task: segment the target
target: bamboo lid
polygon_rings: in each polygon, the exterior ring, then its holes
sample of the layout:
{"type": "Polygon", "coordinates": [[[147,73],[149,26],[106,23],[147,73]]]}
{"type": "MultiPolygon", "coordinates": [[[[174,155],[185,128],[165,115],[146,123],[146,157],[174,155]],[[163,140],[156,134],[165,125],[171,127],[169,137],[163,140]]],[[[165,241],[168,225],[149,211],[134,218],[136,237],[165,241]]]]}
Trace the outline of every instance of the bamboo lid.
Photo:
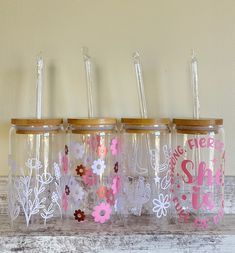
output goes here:
{"type": "Polygon", "coordinates": [[[51,118],[45,119],[37,119],[31,118],[33,119],[11,119],[11,124],[21,126],[46,126],[44,125],[57,126],[63,124],[63,119],[55,119],[51,118]]]}
{"type": "Polygon", "coordinates": [[[144,125],[148,126],[153,125],[169,125],[170,123],[170,119],[168,118],[161,118],[157,119],[153,118],[122,118],[121,121],[122,124],[133,125],[137,126],[138,125],[144,125]]]}
{"type": "Polygon", "coordinates": [[[214,126],[223,125],[223,119],[219,118],[210,118],[190,119],[174,118],[173,120],[173,124],[175,124],[177,126],[214,126]]]}
{"type": "Polygon", "coordinates": [[[81,118],[77,119],[73,118],[69,118],[68,120],[68,124],[82,126],[91,125],[89,126],[106,125],[115,125],[117,122],[118,121],[114,118],[81,118]]]}
{"type": "Polygon", "coordinates": [[[12,125],[23,126],[53,126],[57,126],[63,124],[63,119],[11,119],[11,123],[12,125]]]}

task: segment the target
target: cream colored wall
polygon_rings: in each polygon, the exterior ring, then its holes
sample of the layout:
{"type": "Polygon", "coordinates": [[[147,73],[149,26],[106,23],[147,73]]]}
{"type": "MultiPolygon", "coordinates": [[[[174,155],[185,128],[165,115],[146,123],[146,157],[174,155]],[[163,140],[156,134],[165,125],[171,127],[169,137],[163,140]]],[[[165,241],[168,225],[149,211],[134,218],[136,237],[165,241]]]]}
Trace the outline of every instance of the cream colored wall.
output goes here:
{"type": "Polygon", "coordinates": [[[0,107],[0,146],[1,158],[0,162],[1,174],[7,174],[8,129],[10,118],[34,116],[35,106],[35,58],[39,52],[43,52],[46,64],[45,79],[45,116],[51,117],[86,116],[87,112],[87,106],[84,71],[80,48],[85,45],[89,48],[97,66],[97,83],[99,91],[97,95],[97,116],[138,116],[139,113],[135,77],[131,60],[131,55],[134,50],[139,50],[142,56],[144,75],[149,116],[190,117],[192,113],[191,92],[189,82],[189,74],[188,65],[192,47],[196,50],[199,60],[201,115],[205,117],[223,117],[225,121],[227,153],[227,174],[235,174],[235,143],[235,0],[227,0],[97,0],[0,0],[0,88],[1,92],[0,107]]]}

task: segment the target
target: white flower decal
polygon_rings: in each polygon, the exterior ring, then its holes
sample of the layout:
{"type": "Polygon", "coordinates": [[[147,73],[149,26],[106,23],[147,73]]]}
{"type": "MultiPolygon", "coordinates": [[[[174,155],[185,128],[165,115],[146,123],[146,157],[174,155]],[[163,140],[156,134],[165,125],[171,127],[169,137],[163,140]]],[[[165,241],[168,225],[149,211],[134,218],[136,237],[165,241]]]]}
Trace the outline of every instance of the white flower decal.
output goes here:
{"type": "Polygon", "coordinates": [[[93,171],[94,174],[101,175],[104,171],[106,167],[105,162],[103,160],[99,159],[94,161],[92,166],[91,167],[93,171]]]}
{"type": "Polygon", "coordinates": [[[77,159],[82,159],[82,158],[84,154],[85,150],[83,145],[77,142],[76,143],[72,143],[72,152],[73,156],[77,159]]]}
{"type": "Polygon", "coordinates": [[[59,197],[57,193],[53,192],[52,195],[51,199],[52,197],[52,202],[55,203],[57,203],[59,199],[59,197]]]}
{"type": "Polygon", "coordinates": [[[75,202],[78,202],[83,199],[84,195],[84,192],[82,187],[77,183],[72,187],[74,188],[71,188],[71,193],[73,198],[75,202]]]}
{"type": "Polygon", "coordinates": [[[34,158],[30,158],[30,160],[29,158],[25,164],[28,168],[38,170],[41,168],[42,168],[42,164],[41,163],[38,159],[34,158]]]}
{"type": "Polygon", "coordinates": [[[61,177],[60,168],[58,164],[54,162],[54,164],[53,165],[55,174],[56,180],[59,180],[61,177]]]}
{"type": "Polygon", "coordinates": [[[42,183],[43,184],[50,184],[53,180],[53,178],[50,173],[45,172],[41,175],[37,175],[36,177],[38,182],[42,183]]]}
{"type": "Polygon", "coordinates": [[[159,199],[153,199],[153,205],[154,203],[153,212],[157,212],[157,217],[160,218],[167,215],[167,208],[171,207],[170,206],[169,196],[167,195],[164,196],[163,194],[159,194],[159,199]]]}

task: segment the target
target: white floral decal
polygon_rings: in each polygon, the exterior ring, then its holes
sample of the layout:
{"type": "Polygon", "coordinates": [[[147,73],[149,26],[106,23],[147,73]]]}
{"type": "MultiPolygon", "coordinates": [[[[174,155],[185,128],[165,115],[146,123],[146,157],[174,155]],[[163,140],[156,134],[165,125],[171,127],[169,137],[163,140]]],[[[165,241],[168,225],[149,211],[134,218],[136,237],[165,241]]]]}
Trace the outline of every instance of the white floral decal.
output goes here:
{"type": "Polygon", "coordinates": [[[77,142],[76,143],[72,143],[71,146],[73,156],[77,159],[82,159],[85,152],[84,146],[81,144],[77,142]]]}
{"type": "Polygon", "coordinates": [[[150,200],[151,196],[151,189],[150,184],[145,182],[145,178],[141,176],[140,176],[135,183],[133,180],[133,178],[129,178],[133,183],[133,188],[128,189],[129,193],[128,196],[129,194],[128,202],[130,202],[132,206],[130,210],[132,214],[139,216],[141,215],[143,206],[145,204],[150,200]],[[132,193],[134,194],[130,194],[130,191],[134,192],[132,193]]]}
{"type": "Polygon", "coordinates": [[[26,166],[31,169],[40,170],[38,169],[42,168],[42,165],[40,161],[35,158],[31,158],[33,159],[28,159],[26,163],[26,166]]]}
{"type": "Polygon", "coordinates": [[[167,208],[171,207],[170,206],[170,200],[168,195],[159,194],[159,199],[153,199],[153,205],[154,203],[153,212],[157,212],[157,217],[160,218],[167,215],[167,208]]]}
{"type": "Polygon", "coordinates": [[[56,180],[60,180],[61,176],[60,168],[58,164],[54,162],[53,167],[54,165],[54,169],[56,180]]]}
{"type": "Polygon", "coordinates": [[[91,167],[93,171],[94,174],[101,175],[104,171],[106,167],[105,162],[103,160],[99,159],[94,161],[92,166],[91,167]]]}
{"type": "Polygon", "coordinates": [[[78,183],[78,182],[76,182],[71,189],[71,194],[75,202],[78,202],[83,199],[85,193],[84,193],[83,189],[78,183]]]}
{"type": "MultiPolygon", "coordinates": [[[[26,221],[26,225],[28,226],[32,216],[39,213],[44,220],[44,224],[46,224],[47,220],[53,217],[54,209],[53,210],[54,203],[59,207],[60,213],[61,211],[59,202],[60,196],[59,188],[60,182],[59,183],[60,175],[60,171],[59,171],[56,163],[54,163],[54,168],[57,182],[55,182],[56,186],[56,191],[58,192],[53,192],[52,196],[52,200],[47,209],[46,204],[46,197],[41,197],[43,192],[44,194],[47,188],[48,190],[48,185],[51,184],[54,179],[50,173],[44,172],[40,175],[40,170],[43,166],[39,160],[35,158],[29,158],[25,164],[28,169],[27,176],[23,175],[20,176],[13,181],[14,188],[16,192],[17,197],[17,201],[22,209],[25,216],[26,221]],[[36,183],[32,179],[34,170],[37,170],[36,183]]],[[[18,217],[19,211],[19,205],[11,204],[16,206],[16,210],[13,213],[15,217],[14,218],[18,217]]]]}

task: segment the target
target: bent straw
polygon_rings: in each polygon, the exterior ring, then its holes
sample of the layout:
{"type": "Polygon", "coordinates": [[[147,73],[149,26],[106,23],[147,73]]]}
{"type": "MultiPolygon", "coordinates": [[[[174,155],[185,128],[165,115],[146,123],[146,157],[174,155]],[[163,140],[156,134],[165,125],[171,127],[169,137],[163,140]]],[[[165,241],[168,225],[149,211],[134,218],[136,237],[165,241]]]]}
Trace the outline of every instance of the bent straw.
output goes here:
{"type": "MultiPolygon", "coordinates": [[[[42,99],[43,81],[43,66],[44,68],[43,59],[41,55],[37,57],[37,71],[36,90],[36,117],[37,119],[41,119],[42,117],[42,99]]],[[[40,145],[41,139],[40,134],[37,134],[36,137],[36,159],[40,160],[40,145]]],[[[46,173],[46,165],[44,168],[44,169],[46,173]]]]}
{"type": "Polygon", "coordinates": [[[94,116],[93,113],[93,101],[92,88],[93,84],[92,73],[92,62],[90,57],[88,53],[88,48],[84,47],[83,46],[82,51],[83,57],[85,69],[86,77],[87,94],[88,106],[88,117],[91,118],[94,116]]]}
{"type": "Polygon", "coordinates": [[[138,89],[138,95],[139,99],[140,109],[141,118],[147,118],[147,112],[146,101],[144,87],[142,71],[142,67],[140,61],[140,57],[138,52],[134,52],[132,56],[135,70],[136,77],[138,89]]]}
{"type": "Polygon", "coordinates": [[[199,98],[198,81],[198,71],[197,64],[198,66],[197,58],[196,58],[194,50],[192,51],[191,66],[191,73],[192,81],[193,99],[193,118],[198,119],[200,118],[200,107],[199,98]]]}
{"type": "MultiPolygon", "coordinates": [[[[140,61],[140,56],[138,52],[134,52],[132,55],[132,58],[134,66],[137,84],[138,96],[139,104],[140,108],[140,112],[141,118],[147,118],[147,111],[146,100],[145,95],[143,78],[141,62],[140,61]]],[[[150,141],[148,136],[146,133],[146,139],[147,149],[150,154],[150,141]]],[[[148,171],[146,168],[140,168],[140,169],[139,173],[144,174],[148,171]]],[[[135,158],[138,159],[138,156],[135,158]]],[[[137,151],[137,146],[136,149],[137,151]]],[[[136,154],[137,156],[137,153],[136,154]]],[[[138,161],[137,162],[138,164],[138,161]]]]}
{"type": "MultiPolygon", "coordinates": [[[[195,119],[199,119],[200,117],[200,109],[199,96],[198,77],[198,63],[194,50],[192,50],[191,63],[191,75],[193,99],[193,118],[195,119]]],[[[199,148],[195,150],[195,160],[196,168],[199,166],[200,158],[200,147],[197,147],[199,148]]],[[[195,176],[197,177],[198,175],[197,170],[195,170],[195,176]]],[[[195,138],[199,138],[199,135],[197,134],[196,133],[195,138]]],[[[200,191],[199,189],[199,193],[200,195],[200,191]]],[[[192,154],[193,155],[194,157],[194,154],[192,154]]],[[[196,214],[191,214],[194,215],[196,214]]]]}

